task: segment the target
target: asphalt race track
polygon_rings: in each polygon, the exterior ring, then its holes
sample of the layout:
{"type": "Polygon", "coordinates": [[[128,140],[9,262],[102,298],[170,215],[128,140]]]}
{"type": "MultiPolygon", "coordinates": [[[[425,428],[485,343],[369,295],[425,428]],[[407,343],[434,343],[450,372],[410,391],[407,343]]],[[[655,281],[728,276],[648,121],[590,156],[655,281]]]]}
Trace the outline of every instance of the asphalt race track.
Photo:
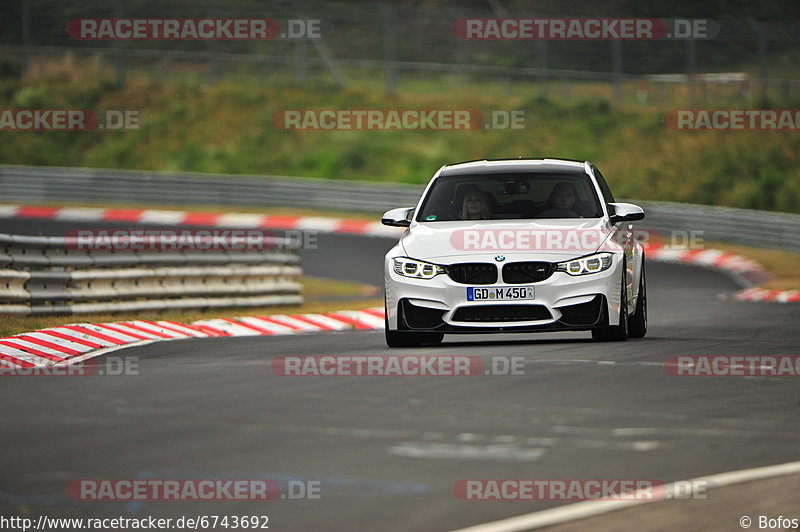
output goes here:
{"type": "MultiPolygon", "coordinates": [[[[112,353],[138,363],[139,375],[72,378],[7,378],[0,385],[5,422],[1,426],[0,514],[43,512],[51,516],[126,516],[269,515],[270,530],[314,531],[319,530],[443,531],[526,513],[564,503],[461,501],[452,492],[457,480],[519,478],[560,479],[600,478],[677,480],[725,471],[797,460],[800,443],[800,392],[791,378],[690,378],[669,376],[662,364],[671,355],[798,355],[800,306],[735,302],[719,297],[739,288],[724,275],[692,267],[648,263],[650,329],[647,338],[619,343],[593,343],[587,333],[468,337],[448,336],[441,347],[398,350],[385,348],[382,331],[363,331],[276,337],[219,338],[157,343],[112,353]],[[76,502],[64,493],[69,480],[84,478],[262,478],[321,482],[321,499],[256,502],[76,502]],[[524,375],[459,377],[281,377],[272,372],[269,361],[278,355],[331,355],[446,354],[479,356],[490,365],[492,357],[524,357],[524,375]]],[[[382,255],[392,244],[386,239],[320,234],[320,249],[303,251],[304,270],[308,273],[380,284],[382,255]]],[[[2,232],[57,234],[82,226],[55,222],[12,221],[2,223],[2,232]]]]}

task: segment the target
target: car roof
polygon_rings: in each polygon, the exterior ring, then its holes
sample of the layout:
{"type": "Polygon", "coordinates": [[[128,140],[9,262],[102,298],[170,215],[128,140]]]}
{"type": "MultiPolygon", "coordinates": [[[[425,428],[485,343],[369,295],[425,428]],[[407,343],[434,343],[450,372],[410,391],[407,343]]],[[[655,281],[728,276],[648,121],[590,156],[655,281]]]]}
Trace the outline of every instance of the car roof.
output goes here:
{"type": "Polygon", "coordinates": [[[450,164],[443,166],[440,172],[439,176],[452,176],[469,174],[517,172],[532,172],[555,173],[582,171],[592,164],[585,161],[549,158],[536,159],[528,158],[520,158],[518,159],[484,159],[450,164]]]}

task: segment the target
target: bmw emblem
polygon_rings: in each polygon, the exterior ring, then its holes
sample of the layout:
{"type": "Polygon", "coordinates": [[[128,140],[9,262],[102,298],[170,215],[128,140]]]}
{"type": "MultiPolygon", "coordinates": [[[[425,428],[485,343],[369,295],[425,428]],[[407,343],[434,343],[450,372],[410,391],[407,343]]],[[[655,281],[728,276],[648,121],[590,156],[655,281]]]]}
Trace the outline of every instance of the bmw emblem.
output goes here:
{"type": "Polygon", "coordinates": [[[501,255],[498,255],[494,257],[497,262],[502,262],[505,260],[505,256],[501,255]]]}

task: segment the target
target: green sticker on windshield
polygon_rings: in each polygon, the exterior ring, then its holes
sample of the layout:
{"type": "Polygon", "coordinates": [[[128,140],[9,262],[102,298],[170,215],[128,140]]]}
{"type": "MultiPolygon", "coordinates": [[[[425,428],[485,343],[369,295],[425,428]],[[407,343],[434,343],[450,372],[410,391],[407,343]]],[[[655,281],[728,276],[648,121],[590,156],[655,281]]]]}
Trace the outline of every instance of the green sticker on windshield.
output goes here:
{"type": "Polygon", "coordinates": [[[435,221],[437,219],[437,215],[430,215],[426,217],[426,221],[435,221]]]}

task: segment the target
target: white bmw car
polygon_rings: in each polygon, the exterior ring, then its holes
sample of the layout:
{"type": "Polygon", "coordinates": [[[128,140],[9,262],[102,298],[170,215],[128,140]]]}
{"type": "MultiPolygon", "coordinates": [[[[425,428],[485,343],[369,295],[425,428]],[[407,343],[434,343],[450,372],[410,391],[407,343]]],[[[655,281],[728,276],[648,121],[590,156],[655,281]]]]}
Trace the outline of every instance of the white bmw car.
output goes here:
{"type": "Polygon", "coordinates": [[[589,162],[555,159],[513,159],[475,161],[443,166],[432,178],[416,207],[392,209],[383,215],[382,224],[407,228],[399,241],[385,256],[386,343],[391,347],[408,347],[441,342],[444,334],[558,331],[590,331],[595,340],[623,340],[645,336],[647,328],[647,305],[643,246],[633,236],[633,222],[644,218],[644,211],[636,205],[616,202],[601,172],[589,162]]]}

